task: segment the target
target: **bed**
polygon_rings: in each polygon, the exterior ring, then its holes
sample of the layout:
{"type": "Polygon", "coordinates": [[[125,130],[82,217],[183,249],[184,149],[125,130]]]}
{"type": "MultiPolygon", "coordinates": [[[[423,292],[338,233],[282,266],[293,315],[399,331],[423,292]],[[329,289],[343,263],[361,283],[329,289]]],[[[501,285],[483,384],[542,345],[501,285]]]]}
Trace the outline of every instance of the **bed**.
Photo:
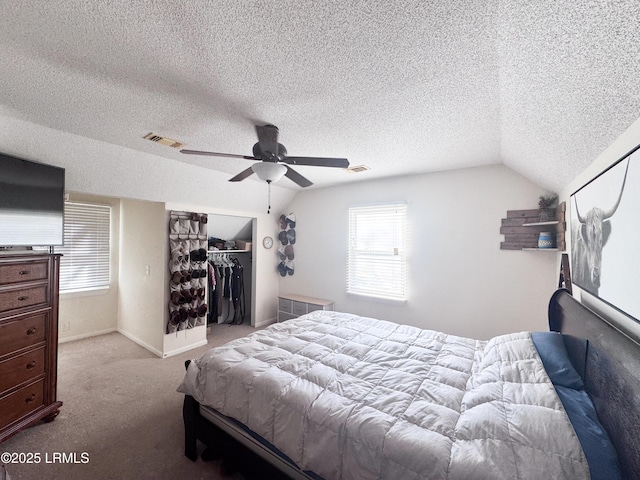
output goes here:
{"type": "Polygon", "coordinates": [[[639,344],[576,301],[566,290],[557,290],[549,302],[549,332],[521,332],[483,341],[469,339],[339,312],[316,312],[279,324],[213,349],[189,364],[179,391],[184,394],[185,455],[195,461],[198,456],[197,441],[205,443],[208,452],[224,452],[258,467],[261,478],[333,479],[504,478],[635,478],[640,469],[640,399],[639,344]]]}

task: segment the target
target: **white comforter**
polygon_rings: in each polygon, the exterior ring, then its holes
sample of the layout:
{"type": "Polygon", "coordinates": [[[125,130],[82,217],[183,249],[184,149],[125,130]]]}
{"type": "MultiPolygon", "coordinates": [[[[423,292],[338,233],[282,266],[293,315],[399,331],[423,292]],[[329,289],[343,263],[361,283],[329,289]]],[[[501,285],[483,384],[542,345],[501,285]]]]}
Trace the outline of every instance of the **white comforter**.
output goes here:
{"type": "Polygon", "coordinates": [[[379,479],[400,480],[423,479],[589,479],[589,468],[578,439],[546,373],[528,333],[499,336],[485,342],[343,313],[318,311],[271,327],[212,350],[191,364],[178,391],[192,395],[198,401],[240,421],[273,444],[303,468],[329,479],[379,479]]]}

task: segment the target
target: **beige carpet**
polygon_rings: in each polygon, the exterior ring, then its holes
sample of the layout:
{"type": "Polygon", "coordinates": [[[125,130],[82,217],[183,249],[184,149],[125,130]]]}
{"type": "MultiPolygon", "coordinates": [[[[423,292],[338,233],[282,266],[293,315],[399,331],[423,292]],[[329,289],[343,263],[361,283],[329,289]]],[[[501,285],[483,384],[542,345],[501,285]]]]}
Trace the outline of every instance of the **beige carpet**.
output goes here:
{"type": "Polygon", "coordinates": [[[0,452],[39,453],[41,460],[39,464],[7,464],[7,470],[12,480],[29,479],[199,479],[242,478],[239,474],[232,477],[222,477],[219,472],[220,462],[191,462],[183,454],[182,394],[175,392],[184,375],[184,361],[199,356],[210,348],[255,331],[251,326],[214,325],[209,340],[209,345],[166,359],[159,358],[118,333],[114,333],[61,344],[59,350],[58,373],[58,397],[64,404],[56,420],[48,424],[40,423],[15,435],[0,445],[0,452]],[[50,463],[57,453],[75,453],[78,462],[88,459],[87,463],[50,463]]]}

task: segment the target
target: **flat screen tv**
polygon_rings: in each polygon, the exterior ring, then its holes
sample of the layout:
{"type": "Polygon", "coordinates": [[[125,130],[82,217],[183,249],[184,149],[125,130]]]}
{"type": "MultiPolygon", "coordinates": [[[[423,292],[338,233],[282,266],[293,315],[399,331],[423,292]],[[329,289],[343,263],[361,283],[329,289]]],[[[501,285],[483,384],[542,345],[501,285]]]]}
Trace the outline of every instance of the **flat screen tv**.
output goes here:
{"type": "Polygon", "coordinates": [[[64,183],[66,171],[62,168],[26,160],[0,153],[0,247],[19,246],[54,246],[63,244],[64,183]]]}

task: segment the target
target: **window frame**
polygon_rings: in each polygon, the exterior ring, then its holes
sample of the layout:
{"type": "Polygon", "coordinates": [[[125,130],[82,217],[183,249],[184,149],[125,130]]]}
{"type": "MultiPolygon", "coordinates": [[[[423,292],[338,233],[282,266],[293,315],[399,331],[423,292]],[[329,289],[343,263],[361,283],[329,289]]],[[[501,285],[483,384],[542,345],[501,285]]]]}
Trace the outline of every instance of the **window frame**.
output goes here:
{"type": "Polygon", "coordinates": [[[346,290],[348,294],[355,295],[369,299],[404,303],[407,299],[407,235],[408,219],[406,202],[395,201],[383,203],[348,207],[348,224],[347,275],[346,290]],[[386,229],[380,230],[381,223],[389,222],[386,229]]]}
{"type": "Polygon", "coordinates": [[[64,245],[54,247],[54,252],[62,254],[60,262],[60,277],[59,286],[60,294],[65,296],[71,294],[77,295],[98,294],[104,293],[110,289],[112,277],[112,228],[113,214],[111,205],[79,201],[65,201],[64,226],[64,245]],[[90,270],[88,274],[74,278],[70,271],[78,268],[86,268],[90,270]],[[75,248],[76,252],[71,251],[75,248]]]}

